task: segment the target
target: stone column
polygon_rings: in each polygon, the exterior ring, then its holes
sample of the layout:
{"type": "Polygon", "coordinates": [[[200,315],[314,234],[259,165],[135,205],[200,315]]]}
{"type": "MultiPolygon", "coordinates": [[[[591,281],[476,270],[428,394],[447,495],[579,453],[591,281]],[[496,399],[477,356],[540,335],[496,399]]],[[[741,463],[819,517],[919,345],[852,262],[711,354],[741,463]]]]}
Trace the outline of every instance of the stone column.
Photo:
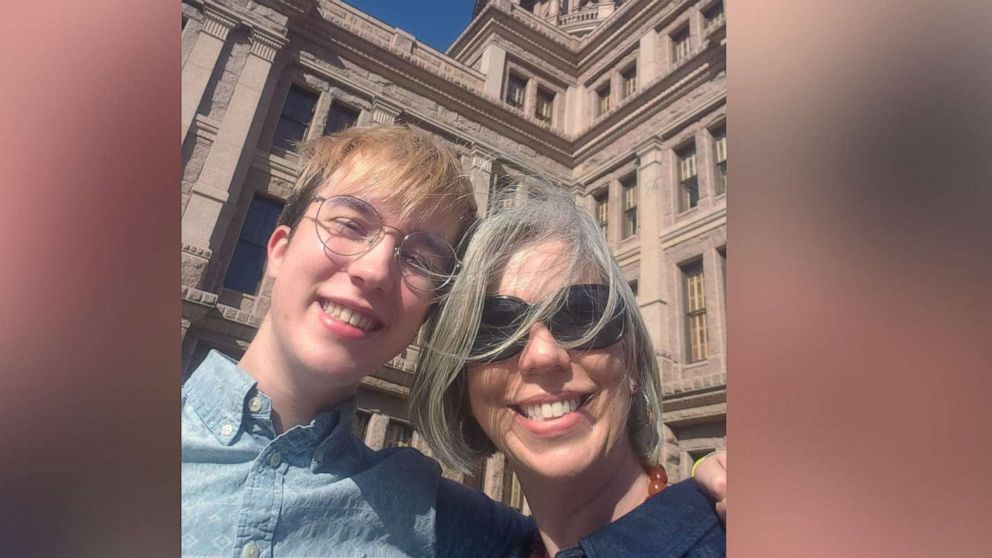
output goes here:
{"type": "Polygon", "coordinates": [[[371,113],[372,113],[372,122],[379,124],[393,124],[402,111],[402,110],[386,102],[380,98],[375,98],[373,101],[371,113]]]}
{"type": "Polygon", "coordinates": [[[364,441],[367,446],[375,450],[379,450],[383,448],[387,428],[389,421],[389,416],[383,414],[375,413],[370,417],[364,441]]]}
{"type": "Polygon", "coordinates": [[[501,93],[506,63],[506,50],[500,46],[495,44],[489,44],[485,49],[482,55],[480,71],[485,75],[485,80],[483,92],[487,97],[499,98],[501,93]]]}
{"type": "Polygon", "coordinates": [[[229,32],[237,24],[237,20],[233,15],[207,3],[204,7],[204,17],[203,26],[189,55],[182,68],[181,85],[182,90],[181,113],[181,141],[185,138],[192,123],[229,32]]]}
{"type": "Polygon", "coordinates": [[[471,151],[471,168],[469,171],[469,178],[472,185],[475,199],[480,215],[485,215],[487,211],[489,201],[488,199],[490,186],[492,182],[492,163],[494,158],[492,154],[478,147],[474,147],[471,151]]]}
{"type": "Polygon", "coordinates": [[[640,38],[638,50],[637,68],[639,87],[645,86],[659,76],[662,70],[662,62],[661,57],[663,53],[662,46],[662,42],[657,31],[653,29],[649,29],[646,34],[640,38]]]}
{"type": "Polygon", "coordinates": [[[564,129],[565,135],[572,135],[577,133],[587,125],[590,120],[588,111],[586,109],[586,104],[589,94],[585,86],[579,85],[570,85],[567,89],[565,95],[565,110],[564,129]]]}
{"type": "Polygon", "coordinates": [[[608,213],[607,236],[609,243],[615,252],[620,240],[622,232],[621,224],[622,216],[622,194],[618,179],[615,174],[610,174],[606,179],[608,191],[608,213]]]}
{"type": "MultiPolygon", "coordinates": [[[[262,102],[263,97],[271,97],[270,70],[277,51],[285,44],[285,38],[259,29],[252,29],[251,49],[204,165],[182,218],[182,243],[198,249],[217,251],[222,241],[239,198],[247,167],[255,149],[261,127],[260,118],[256,118],[260,106],[266,107],[269,102],[262,102]]],[[[198,282],[199,287],[209,289],[212,278],[208,271],[198,282]]]]}
{"type": "Polygon", "coordinates": [[[698,4],[690,8],[689,15],[690,41],[690,52],[694,51],[702,44],[704,27],[704,19],[700,10],[698,4]]]}
{"type": "Polygon", "coordinates": [[[308,141],[319,137],[324,134],[324,129],[329,111],[332,103],[332,97],[328,91],[324,90],[319,97],[315,107],[311,125],[307,131],[304,141],[308,141]]]}
{"type": "Polygon", "coordinates": [[[696,147],[697,169],[697,179],[699,182],[699,207],[707,209],[711,207],[716,194],[713,148],[712,138],[708,130],[705,128],[694,135],[694,139],[696,147]]]}
{"type": "Polygon", "coordinates": [[[668,306],[666,293],[664,260],[660,242],[661,222],[661,211],[663,199],[663,152],[661,142],[653,137],[639,146],[635,151],[638,159],[637,181],[638,185],[638,206],[640,226],[639,240],[640,244],[640,270],[638,284],[638,299],[641,312],[657,352],[664,351],[668,346],[669,337],[667,316],[668,306]]]}
{"type": "Polygon", "coordinates": [[[501,453],[497,452],[486,459],[484,475],[483,490],[489,497],[497,501],[501,501],[503,493],[503,483],[505,467],[505,456],[501,453]]]}

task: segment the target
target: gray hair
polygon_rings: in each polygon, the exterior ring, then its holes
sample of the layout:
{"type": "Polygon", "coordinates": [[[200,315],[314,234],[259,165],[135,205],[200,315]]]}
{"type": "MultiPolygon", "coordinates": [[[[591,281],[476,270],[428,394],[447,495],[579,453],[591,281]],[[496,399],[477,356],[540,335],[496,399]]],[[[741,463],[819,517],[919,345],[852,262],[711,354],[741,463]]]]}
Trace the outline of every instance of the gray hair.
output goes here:
{"type": "Polygon", "coordinates": [[[499,211],[479,222],[463,243],[462,270],[428,321],[409,398],[412,421],[431,446],[437,458],[451,468],[467,473],[479,459],[497,451],[471,413],[464,370],[468,364],[482,362],[526,336],[532,325],[555,312],[564,303],[564,292],[534,305],[533,311],[520,322],[516,332],[502,345],[480,355],[471,354],[482,312],[483,303],[493,281],[498,280],[509,258],[522,249],[549,241],[559,241],[563,246],[561,256],[565,263],[564,278],[576,278],[582,273],[594,272],[609,289],[607,308],[599,323],[581,339],[561,345],[570,349],[591,339],[618,310],[623,313],[625,333],[621,341],[621,363],[636,385],[626,423],[632,446],[648,466],[659,463],[662,430],[660,376],[652,342],[639,312],[636,299],[613,256],[599,227],[588,212],[578,207],[568,189],[544,184],[529,184],[514,206],[499,211]]]}

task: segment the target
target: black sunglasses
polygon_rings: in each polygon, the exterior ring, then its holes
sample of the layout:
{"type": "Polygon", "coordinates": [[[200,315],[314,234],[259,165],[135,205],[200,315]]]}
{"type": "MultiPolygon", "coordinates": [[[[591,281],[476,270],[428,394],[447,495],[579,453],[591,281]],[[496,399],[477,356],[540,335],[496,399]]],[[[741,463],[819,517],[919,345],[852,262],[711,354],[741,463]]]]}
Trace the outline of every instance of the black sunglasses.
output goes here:
{"type": "MultiPolygon", "coordinates": [[[[584,284],[567,287],[562,307],[544,322],[557,342],[571,343],[580,339],[595,326],[605,312],[609,295],[609,287],[601,284],[584,284]]],[[[471,355],[482,355],[495,349],[504,343],[516,333],[523,318],[530,313],[532,306],[520,299],[512,296],[496,295],[484,298],[481,320],[471,355]]],[[[617,305],[614,314],[589,341],[572,348],[584,350],[605,348],[619,341],[624,334],[624,314],[622,303],[617,305]]],[[[527,335],[497,354],[485,358],[486,363],[507,359],[521,353],[527,342],[527,335]]]]}

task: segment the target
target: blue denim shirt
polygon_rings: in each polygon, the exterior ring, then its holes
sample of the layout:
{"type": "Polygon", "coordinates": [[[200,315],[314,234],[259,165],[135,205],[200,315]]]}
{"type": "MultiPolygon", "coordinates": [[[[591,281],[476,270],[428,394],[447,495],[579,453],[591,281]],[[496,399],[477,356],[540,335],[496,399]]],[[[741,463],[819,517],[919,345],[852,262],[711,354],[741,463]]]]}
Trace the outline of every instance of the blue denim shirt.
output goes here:
{"type": "Polygon", "coordinates": [[[182,403],[182,551],[188,557],[262,558],[292,556],[363,556],[506,555],[527,536],[532,524],[482,494],[441,477],[438,465],[411,448],[369,449],[350,433],[355,411],[354,398],[316,417],[309,425],[296,426],[276,437],[271,417],[271,400],[259,391],[254,380],[222,354],[213,351],[184,385],[182,403]]]}
{"type": "MultiPolygon", "coordinates": [[[[694,479],[688,479],[667,488],[627,514],[603,528],[581,539],[576,546],[563,549],[556,554],[556,558],[604,558],[621,557],[696,558],[720,558],[726,556],[726,538],[724,525],[716,514],[714,505],[703,493],[694,479]]],[[[513,556],[527,557],[527,549],[522,547],[517,549],[513,556]]]]}

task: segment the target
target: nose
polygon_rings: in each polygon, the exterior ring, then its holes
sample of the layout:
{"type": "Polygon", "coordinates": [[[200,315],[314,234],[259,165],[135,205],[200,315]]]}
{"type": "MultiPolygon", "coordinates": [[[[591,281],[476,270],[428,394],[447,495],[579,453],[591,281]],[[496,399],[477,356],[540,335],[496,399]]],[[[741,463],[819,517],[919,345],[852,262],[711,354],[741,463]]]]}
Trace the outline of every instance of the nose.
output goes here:
{"type": "Polygon", "coordinates": [[[397,240],[391,235],[385,235],[368,251],[352,258],[347,267],[347,271],[353,282],[366,288],[389,292],[399,277],[399,270],[394,256],[397,240]]]}
{"type": "Polygon", "coordinates": [[[522,373],[540,373],[555,369],[568,370],[570,360],[567,350],[558,344],[544,323],[538,323],[533,325],[529,333],[528,340],[519,358],[519,366],[522,373]]]}

